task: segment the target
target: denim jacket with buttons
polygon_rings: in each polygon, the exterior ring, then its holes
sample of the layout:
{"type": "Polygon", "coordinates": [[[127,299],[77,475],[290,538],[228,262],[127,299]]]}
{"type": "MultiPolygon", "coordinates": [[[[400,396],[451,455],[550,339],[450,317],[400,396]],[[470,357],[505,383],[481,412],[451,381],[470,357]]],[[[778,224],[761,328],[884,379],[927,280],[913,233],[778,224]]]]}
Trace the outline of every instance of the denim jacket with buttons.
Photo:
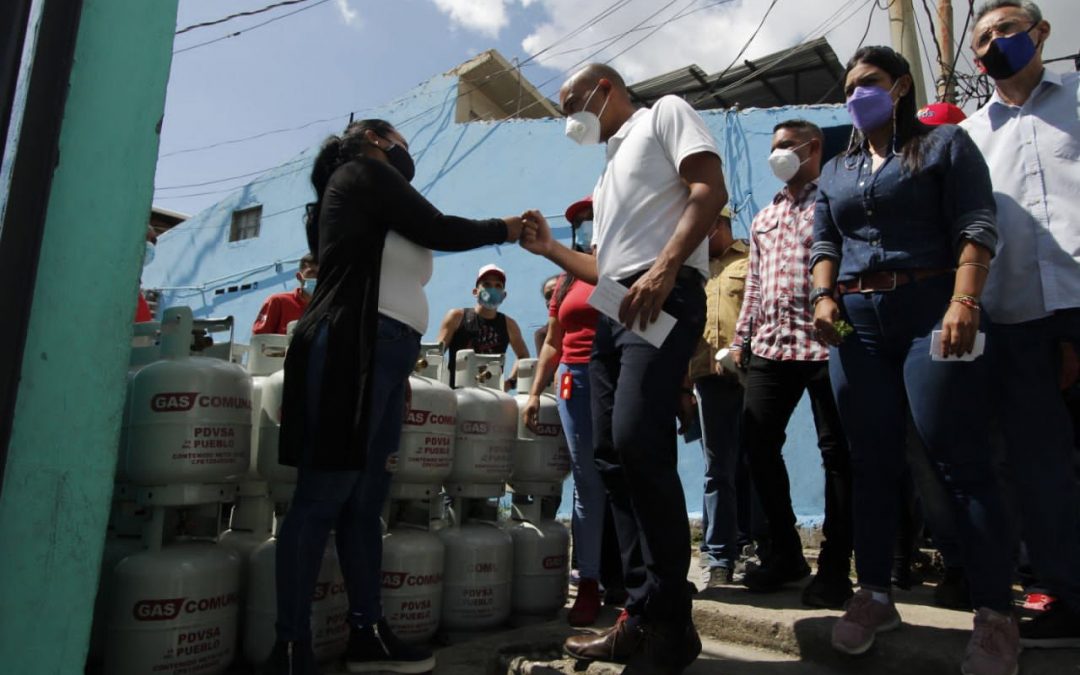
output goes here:
{"type": "Polygon", "coordinates": [[[997,243],[996,208],[988,168],[978,148],[962,128],[943,124],[924,137],[922,168],[914,172],[903,166],[902,156],[891,155],[875,173],[869,152],[865,149],[837,156],[825,165],[820,176],[810,266],[825,258],[839,261],[839,280],[848,281],[865,272],[924,268],[939,269],[955,267],[962,244],[970,240],[994,252],[997,243]]]}

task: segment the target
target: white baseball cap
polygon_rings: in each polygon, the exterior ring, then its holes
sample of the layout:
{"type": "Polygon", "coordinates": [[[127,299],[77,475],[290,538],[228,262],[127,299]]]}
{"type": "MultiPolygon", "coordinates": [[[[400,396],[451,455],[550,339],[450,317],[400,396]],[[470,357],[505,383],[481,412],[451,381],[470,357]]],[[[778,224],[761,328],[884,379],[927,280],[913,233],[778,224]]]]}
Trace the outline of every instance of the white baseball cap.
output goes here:
{"type": "Polygon", "coordinates": [[[504,270],[494,264],[488,264],[481,267],[478,272],[476,278],[476,283],[479,283],[482,278],[486,275],[494,273],[501,277],[505,285],[507,276],[504,270]]]}

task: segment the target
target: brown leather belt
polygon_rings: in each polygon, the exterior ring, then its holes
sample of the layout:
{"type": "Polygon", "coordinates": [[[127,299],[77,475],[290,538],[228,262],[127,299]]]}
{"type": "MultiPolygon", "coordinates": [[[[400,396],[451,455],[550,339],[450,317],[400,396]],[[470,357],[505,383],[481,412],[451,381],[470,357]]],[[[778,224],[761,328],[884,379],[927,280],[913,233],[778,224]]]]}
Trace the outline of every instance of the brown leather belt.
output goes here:
{"type": "Polygon", "coordinates": [[[880,271],[864,273],[849,282],[839,282],[837,288],[840,294],[887,292],[909,283],[954,272],[953,268],[940,268],[934,269],[920,268],[915,269],[880,271]]]}

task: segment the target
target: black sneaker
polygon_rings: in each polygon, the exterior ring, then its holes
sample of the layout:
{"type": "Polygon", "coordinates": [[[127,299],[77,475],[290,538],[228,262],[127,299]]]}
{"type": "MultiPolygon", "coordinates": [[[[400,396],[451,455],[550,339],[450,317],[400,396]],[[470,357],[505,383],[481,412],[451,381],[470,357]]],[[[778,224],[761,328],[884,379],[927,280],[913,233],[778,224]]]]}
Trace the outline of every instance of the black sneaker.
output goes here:
{"type": "Polygon", "coordinates": [[[803,557],[799,556],[798,558],[779,559],[763,563],[760,567],[746,571],[742,583],[750,590],[756,592],[770,592],[778,590],[787,584],[801,581],[811,574],[811,569],[803,557]]]}
{"type": "Polygon", "coordinates": [[[1080,613],[1074,611],[1059,601],[1050,605],[1048,609],[1032,620],[1023,622],[1019,624],[1020,643],[1023,648],[1073,648],[1080,647],[1080,613]]]}
{"type": "Polygon", "coordinates": [[[347,671],[351,673],[384,672],[415,674],[426,673],[435,668],[435,658],[429,650],[405,644],[394,634],[384,619],[380,619],[376,624],[361,628],[351,627],[345,661],[347,671]]]}
{"type": "Polygon", "coordinates": [[[953,567],[947,567],[943,577],[934,590],[933,597],[934,604],[939,607],[957,610],[968,611],[973,609],[971,602],[969,585],[963,568],[953,567]]]}
{"type": "Polygon", "coordinates": [[[277,641],[269,658],[258,667],[256,671],[259,675],[319,675],[319,669],[310,642],[289,642],[277,641]]]}
{"type": "Polygon", "coordinates": [[[837,573],[819,571],[803,591],[801,599],[803,605],[816,608],[833,609],[842,609],[844,604],[854,595],[852,581],[848,576],[837,573]]]}

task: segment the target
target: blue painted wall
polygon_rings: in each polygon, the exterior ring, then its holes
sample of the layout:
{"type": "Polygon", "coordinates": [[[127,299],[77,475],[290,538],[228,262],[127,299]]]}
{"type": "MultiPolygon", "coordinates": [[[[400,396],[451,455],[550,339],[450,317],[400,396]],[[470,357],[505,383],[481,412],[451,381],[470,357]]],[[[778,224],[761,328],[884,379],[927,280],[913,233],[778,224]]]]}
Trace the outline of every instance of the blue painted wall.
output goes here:
{"type": "MultiPolygon", "coordinates": [[[[455,124],[456,78],[436,76],[400,101],[375,113],[395,124],[408,139],[417,162],[416,187],[444,212],[471,217],[491,217],[518,214],[528,208],[538,208],[548,215],[557,232],[568,238],[568,225],[561,215],[569,203],[590,192],[603,165],[603,146],[579,147],[563,137],[563,119],[455,124]]],[[[161,236],[154,262],[143,273],[143,287],[163,289],[163,305],[189,304],[197,316],[236,316],[239,341],[246,341],[257,310],[267,294],[294,288],[295,261],[306,251],[302,222],[303,204],[313,198],[307,178],[315,147],[161,236]],[[260,204],[264,207],[260,237],[236,243],[227,242],[233,210],[260,204]],[[257,283],[251,290],[216,294],[219,289],[257,283]]],[[[849,123],[845,110],[837,105],[705,112],[704,118],[721,148],[732,206],[736,207],[735,236],[744,236],[754,214],[771,200],[780,185],[766,165],[773,125],[787,118],[802,117],[825,127],[849,123]]],[[[502,309],[518,321],[532,350],[531,333],[547,320],[539,289],[543,280],[557,271],[554,266],[511,245],[437,257],[433,279],[427,288],[432,316],[426,338],[433,339],[442,316],[449,308],[469,305],[476,269],[492,261],[508,270],[508,298],[502,309]]],[[[804,399],[791,422],[784,454],[789,466],[796,513],[804,520],[818,520],[823,512],[823,481],[809,407],[804,399]]],[[[679,448],[689,513],[701,511],[702,454],[697,444],[679,448]]]]}

